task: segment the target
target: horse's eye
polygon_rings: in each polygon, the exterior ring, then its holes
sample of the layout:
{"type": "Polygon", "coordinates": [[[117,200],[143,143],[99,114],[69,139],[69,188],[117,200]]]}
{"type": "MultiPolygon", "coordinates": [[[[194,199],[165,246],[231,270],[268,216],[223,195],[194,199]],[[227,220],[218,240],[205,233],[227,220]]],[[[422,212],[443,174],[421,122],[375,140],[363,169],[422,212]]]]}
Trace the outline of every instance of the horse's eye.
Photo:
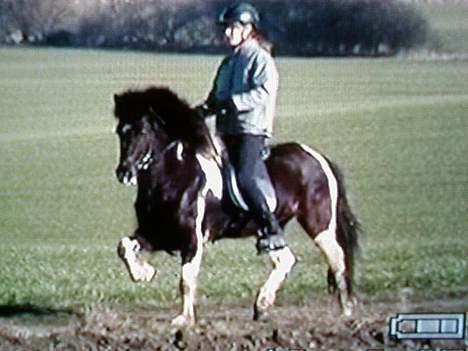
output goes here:
{"type": "Polygon", "coordinates": [[[117,133],[123,135],[127,134],[131,129],[132,129],[130,125],[126,124],[124,125],[120,128],[117,129],[117,133]]]}

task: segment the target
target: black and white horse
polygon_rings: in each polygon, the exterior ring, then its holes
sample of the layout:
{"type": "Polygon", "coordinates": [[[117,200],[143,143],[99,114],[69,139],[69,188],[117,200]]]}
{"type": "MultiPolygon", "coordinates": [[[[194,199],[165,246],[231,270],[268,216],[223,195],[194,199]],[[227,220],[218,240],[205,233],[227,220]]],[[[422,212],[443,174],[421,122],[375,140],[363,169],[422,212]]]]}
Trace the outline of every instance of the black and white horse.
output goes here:
{"type": "MultiPolygon", "coordinates": [[[[126,184],[136,184],[138,189],[135,205],[138,227],[132,236],[121,239],[118,248],[119,255],[125,263],[132,279],[136,281],[150,281],[156,273],[156,269],[139,256],[140,250],[176,252],[180,253],[182,268],[180,284],[182,299],[182,313],[173,320],[173,325],[188,326],[195,324],[196,287],[205,243],[228,237],[244,237],[256,234],[255,222],[248,220],[240,223],[236,232],[226,229],[235,217],[223,197],[223,179],[221,169],[223,147],[219,138],[211,136],[205,124],[196,111],[167,88],[150,87],[146,90],[126,92],[115,96],[115,116],[118,120],[117,133],[120,140],[120,158],[116,173],[118,180],[126,184]]],[[[266,162],[277,196],[276,215],[283,229],[291,219],[296,218],[306,232],[322,252],[328,264],[328,287],[337,293],[344,315],[351,315],[353,306],[352,285],[354,253],[358,247],[359,225],[348,204],[343,183],[336,167],[323,155],[307,146],[295,143],[287,143],[274,146],[266,162]]],[[[289,247],[269,252],[274,267],[267,280],[258,292],[254,307],[254,318],[259,318],[274,304],[277,292],[297,260],[289,247]]]]}

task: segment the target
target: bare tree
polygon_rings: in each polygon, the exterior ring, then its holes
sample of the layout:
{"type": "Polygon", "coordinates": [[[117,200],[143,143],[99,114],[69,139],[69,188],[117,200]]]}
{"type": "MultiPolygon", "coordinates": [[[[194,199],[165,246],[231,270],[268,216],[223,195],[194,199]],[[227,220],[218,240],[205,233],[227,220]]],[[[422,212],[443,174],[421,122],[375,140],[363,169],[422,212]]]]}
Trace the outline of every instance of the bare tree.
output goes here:
{"type": "MultiPolygon", "coordinates": [[[[232,4],[232,0],[22,0],[0,0],[0,42],[5,42],[5,37],[15,37],[10,42],[32,42],[48,44],[77,45],[95,47],[119,47],[141,49],[174,50],[192,51],[197,50],[210,51],[219,50],[222,45],[215,22],[216,15],[225,6],[232,4]]],[[[427,39],[428,26],[426,21],[411,5],[398,0],[288,0],[257,0],[255,4],[263,15],[263,23],[276,47],[278,53],[306,55],[389,55],[422,43],[427,39]]]]}
{"type": "Polygon", "coordinates": [[[70,25],[73,17],[73,6],[69,2],[62,0],[43,0],[39,1],[31,0],[3,0],[1,9],[5,31],[12,32],[20,32],[24,41],[33,42],[40,41],[49,34],[70,25]]]}

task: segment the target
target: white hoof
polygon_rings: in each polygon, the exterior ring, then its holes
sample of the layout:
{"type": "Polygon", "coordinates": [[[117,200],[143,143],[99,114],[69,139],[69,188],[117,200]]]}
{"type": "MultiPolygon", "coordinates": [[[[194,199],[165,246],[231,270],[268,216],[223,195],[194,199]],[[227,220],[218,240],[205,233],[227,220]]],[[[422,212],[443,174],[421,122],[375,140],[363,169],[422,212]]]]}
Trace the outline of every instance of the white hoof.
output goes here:
{"type": "Polygon", "coordinates": [[[132,278],[135,282],[149,282],[153,279],[157,272],[155,268],[151,265],[146,262],[139,260],[137,260],[134,265],[130,267],[129,271],[132,278]]]}
{"type": "Polygon", "coordinates": [[[352,302],[348,302],[344,304],[343,303],[342,309],[342,313],[345,318],[348,318],[352,316],[353,312],[353,307],[354,307],[352,302]]]}
{"type": "Polygon", "coordinates": [[[120,240],[117,250],[118,256],[123,260],[129,272],[131,279],[136,282],[148,282],[153,279],[157,272],[155,268],[151,265],[136,255],[141,249],[140,245],[137,240],[125,237],[120,240]]]}
{"type": "Polygon", "coordinates": [[[186,328],[191,327],[195,325],[195,321],[194,318],[191,318],[181,314],[182,315],[179,315],[172,320],[171,324],[173,327],[182,328],[186,328]]]}
{"type": "Polygon", "coordinates": [[[263,292],[263,295],[261,291],[258,295],[258,296],[254,305],[254,320],[258,321],[267,319],[268,315],[268,312],[274,304],[275,298],[275,294],[270,293],[272,292],[267,293],[263,292]]]}
{"type": "Polygon", "coordinates": [[[269,316],[269,308],[260,308],[256,305],[254,305],[253,318],[254,321],[264,321],[268,320],[269,316]]]}

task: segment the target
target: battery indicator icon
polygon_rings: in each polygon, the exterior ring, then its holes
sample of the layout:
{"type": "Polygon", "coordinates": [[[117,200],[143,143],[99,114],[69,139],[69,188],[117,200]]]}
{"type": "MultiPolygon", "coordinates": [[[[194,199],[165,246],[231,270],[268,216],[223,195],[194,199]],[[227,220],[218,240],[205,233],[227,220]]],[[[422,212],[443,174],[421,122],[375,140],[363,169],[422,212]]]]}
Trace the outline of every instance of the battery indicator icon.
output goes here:
{"type": "Polygon", "coordinates": [[[390,336],[398,340],[425,339],[464,339],[465,333],[466,318],[465,313],[402,313],[393,318],[390,319],[390,336]]]}

